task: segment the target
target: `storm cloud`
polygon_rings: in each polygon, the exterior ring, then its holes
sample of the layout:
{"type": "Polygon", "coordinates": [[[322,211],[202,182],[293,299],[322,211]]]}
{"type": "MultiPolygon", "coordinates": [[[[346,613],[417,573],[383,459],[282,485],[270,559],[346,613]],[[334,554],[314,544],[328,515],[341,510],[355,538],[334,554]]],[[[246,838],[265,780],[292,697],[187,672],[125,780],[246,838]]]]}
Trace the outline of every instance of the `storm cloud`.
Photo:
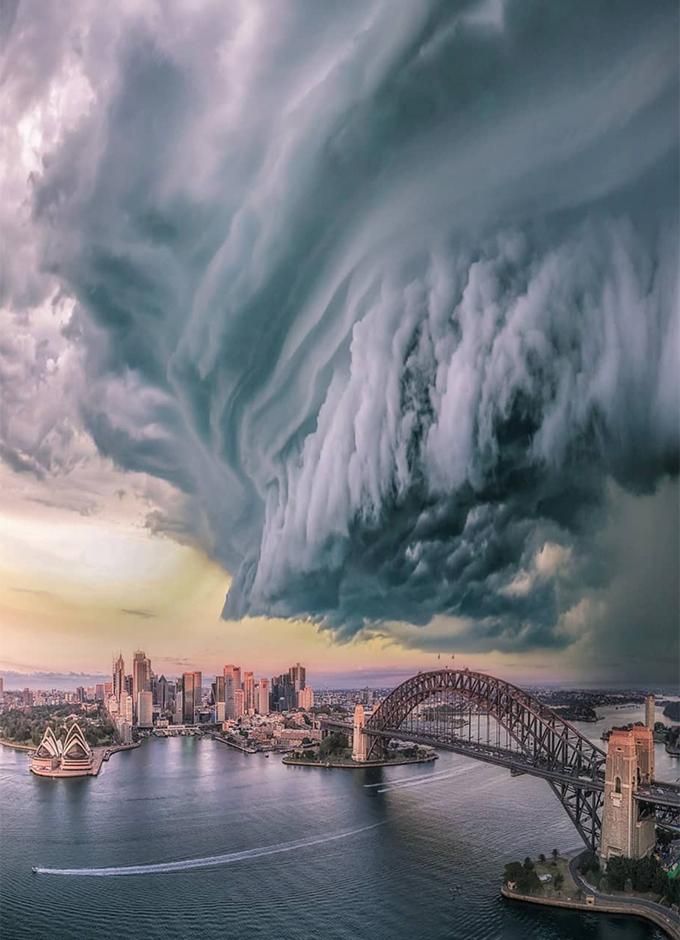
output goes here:
{"type": "MultiPolygon", "coordinates": [[[[348,638],[371,622],[406,621],[423,626],[442,613],[469,623],[484,650],[570,644],[568,612],[611,580],[616,553],[601,550],[612,486],[636,499],[678,473],[680,447],[678,387],[678,14],[675,2],[608,2],[346,3],[120,4],[65,3],[43,21],[29,0],[6,25],[4,81],[17,108],[39,120],[59,87],[73,104],[67,124],[44,144],[30,186],[30,227],[45,291],[54,283],[76,302],[64,339],[79,352],[68,399],[99,452],[123,468],[164,479],[184,495],[172,518],[153,515],[157,530],[189,532],[234,575],[223,614],[310,617],[348,638]]],[[[7,265],[5,296],[19,298],[27,261],[7,265]]],[[[15,464],[34,470],[29,444],[0,439],[15,464]]]]}

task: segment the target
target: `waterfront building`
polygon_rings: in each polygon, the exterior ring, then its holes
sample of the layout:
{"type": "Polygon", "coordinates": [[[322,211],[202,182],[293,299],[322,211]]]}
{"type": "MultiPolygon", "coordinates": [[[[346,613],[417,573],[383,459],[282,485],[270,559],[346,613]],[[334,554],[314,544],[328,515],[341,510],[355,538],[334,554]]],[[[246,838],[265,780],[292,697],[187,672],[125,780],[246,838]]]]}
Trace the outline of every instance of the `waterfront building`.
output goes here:
{"type": "Polygon", "coordinates": [[[236,689],[234,692],[234,718],[238,719],[243,717],[245,710],[245,697],[242,689],[236,689]]]}
{"type": "Polygon", "coordinates": [[[256,688],[256,702],[255,706],[257,711],[260,715],[268,715],[270,712],[270,699],[269,680],[266,678],[260,678],[256,688]]]}
{"type": "Polygon", "coordinates": [[[645,703],[645,725],[653,731],[655,724],[655,696],[652,694],[646,696],[645,703]]]}
{"type": "Polygon", "coordinates": [[[183,692],[181,689],[177,689],[175,695],[175,705],[174,718],[173,720],[175,725],[183,725],[183,692]]]}
{"type": "Polygon", "coordinates": [[[254,681],[254,675],[252,671],[245,671],[243,679],[244,705],[245,713],[252,714],[255,708],[254,681]]]}
{"type": "Polygon", "coordinates": [[[64,742],[61,759],[61,771],[66,774],[78,775],[91,773],[93,764],[93,752],[89,745],[86,741],[82,730],[77,722],[73,722],[68,731],[64,742]]]}
{"type": "Polygon", "coordinates": [[[224,723],[225,719],[225,701],[218,701],[215,705],[215,718],[216,722],[224,723]]]}
{"type": "Polygon", "coordinates": [[[138,695],[137,709],[138,721],[138,725],[143,728],[149,728],[153,726],[153,695],[151,691],[140,691],[138,695]]]}
{"type": "Polygon", "coordinates": [[[297,692],[297,707],[307,710],[311,709],[314,704],[314,695],[313,690],[309,687],[305,686],[305,688],[301,689],[297,692]]]}
{"type": "Polygon", "coordinates": [[[634,796],[639,786],[652,782],[654,775],[654,746],[652,730],[638,723],[631,728],[613,728],[609,737],[605,773],[605,782],[601,840],[599,853],[604,862],[615,856],[641,858],[649,854],[654,847],[656,838],[654,817],[643,817],[640,813],[640,807],[634,796]]]}
{"type": "Polygon", "coordinates": [[[215,704],[220,703],[225,704],[225,680],[224,675],[217,675],[215,678],[214,696],[215,704]]]}
{"type": "Polygon", "coordinates": [[[118,659],[114,661],[112,675],[112,693],[120,703],[120,700],[122,693],[127,691],[125,683],[125,667],[122,653],[119,653],[118,659]]]}
{"type": "Polygon", "coordinates": [[[32,757],[31,766],[32,771],[39,774],[53,771],[59,767],[62,749],[61,743],[56,737],[51,727],[48,726],[37,749],[32,757]]]}

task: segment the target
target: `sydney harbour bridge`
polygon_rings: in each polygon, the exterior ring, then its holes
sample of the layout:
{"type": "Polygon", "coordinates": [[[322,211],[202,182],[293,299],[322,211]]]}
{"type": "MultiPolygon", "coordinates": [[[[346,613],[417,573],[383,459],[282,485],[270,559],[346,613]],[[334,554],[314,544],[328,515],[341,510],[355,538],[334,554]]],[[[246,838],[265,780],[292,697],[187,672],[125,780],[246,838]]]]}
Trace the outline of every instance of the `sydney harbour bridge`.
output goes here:
{"type": "Polygon", "coordinates": [[[645,742],[642,728],[629,749],[610,743],[610,756],[566,720],[529,693],[499,678],[468,670],[444,669],[419,673],[396,687],[365,720],[362,709],[358,709],[353,723],[323,718],[321,725],[323,735],[339,730],[353,738],[355,758],[368,764],[382,760],[389,739],[425,744],[506,768],[514,775],[529,775],[546,779],[589,849],[601,852],[603,822],[620,843],[620,854],[645,854],[630,847],[640,843],[639,830],[646,826],[653,838],[655,825],[680,828],[680,786],[655,780],[653,772],[653,738],[650,730],[645,742]],[[644,744],[648,751],[645,763],[644,744]]]}

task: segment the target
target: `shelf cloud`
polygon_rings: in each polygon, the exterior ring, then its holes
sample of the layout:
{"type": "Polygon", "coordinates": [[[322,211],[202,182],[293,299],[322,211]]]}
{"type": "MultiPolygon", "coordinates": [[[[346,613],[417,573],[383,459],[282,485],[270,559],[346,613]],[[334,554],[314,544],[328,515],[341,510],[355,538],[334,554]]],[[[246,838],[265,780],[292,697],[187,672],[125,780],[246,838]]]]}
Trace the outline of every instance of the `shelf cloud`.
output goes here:
{"type": "MultiPolygon", "coordinates": [[[[312,618],[347,639],[372,623],[428,624],[437,614],[455,617],[484,648],[558,647],[575,642],[569,612],[612,578],[611,560],[597,539],[612,511],[611,491],[653,495],[661,480],[678,475],[678,17],[676,3],[590,2],[550,5],[534,2],[316,4],[303,2],[102,5],[77,1],[36,18],[34,3],[21,4],[5,25],[5,86],[17,114],[29,114],[24,136],[41,157],[30,180],[29,241],[22,227],[6,272],[5,303],[29,296],[36,307],[57,289],[73,299],[73,312],[56,341],[73,350],[62,396],[99,452],[122,468],[164,479],[183,494],[167,511],[154,512],[150,526],[197,542],[233,574],[223,614],[312,618]],[[51,128],[49,107],[62,94],[60,129],[51,128]],[[41,277],[26,274],[33,257],[41,277]]],[[[66,445],[63,433],[33,453],[28,435],[0,441],[16,472],[45,473],[66,445]]],[[[0,387],[13,381],[0,340],[0,387]]]]}

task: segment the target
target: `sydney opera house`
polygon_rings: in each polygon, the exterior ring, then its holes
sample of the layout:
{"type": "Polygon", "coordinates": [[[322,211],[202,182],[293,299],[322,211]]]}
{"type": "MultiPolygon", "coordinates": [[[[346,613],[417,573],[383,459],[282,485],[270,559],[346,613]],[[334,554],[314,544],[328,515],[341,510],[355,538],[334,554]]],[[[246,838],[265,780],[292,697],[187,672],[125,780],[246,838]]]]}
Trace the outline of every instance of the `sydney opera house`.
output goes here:
{"type": "Polygon", "coordinates": [[[31,760],[31,772],[42,776],[65,777],[91,775],[94,771],[94,755],[92,749],[87,742],[79,725],[74,721],[68,729],[65,740],[58,739],[51,728],[47,728],[40,743],[31,760]]]}

